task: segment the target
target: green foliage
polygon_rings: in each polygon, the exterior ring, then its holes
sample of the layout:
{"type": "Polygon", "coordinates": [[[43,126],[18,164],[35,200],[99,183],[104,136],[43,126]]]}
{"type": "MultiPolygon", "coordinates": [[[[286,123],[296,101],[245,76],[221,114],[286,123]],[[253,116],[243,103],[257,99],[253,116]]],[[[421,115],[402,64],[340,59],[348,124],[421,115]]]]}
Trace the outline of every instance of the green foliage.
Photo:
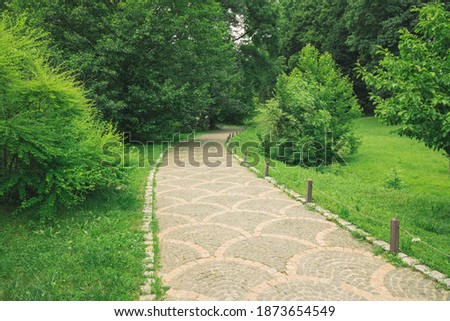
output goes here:
{"type": "MultiPolygon", "coordinates": [[[[142,221],[143,197],[150,167],[138,167],[138,151],[132,150],[128,184],[120,190],[101,190],[87,196],[84,202],[60,213],[53,221],[43,224],[35,220],[36,212],[32,209],[27,209],[15,216],[5,203],[0,203],[0,300],[45,301],[129,301],[138,300],[141,293],[140,288],[145,282],[143,262],[146,258],[142,221]]],[[[145,150],[146,154],[157,156],[161,151],[161,145],[155,145],[151,151],[145,150]]],[[[148,159],[152,164],[154,159],[148,159]]]]}
{"type": "Polygon", "coordinates": [[[354,68],[359,59],[363,65],[372,66],[378,62],[379,58],[376,54],[377,46],[382,46],[396,53],[399,37],[398,30],[402,27],[412,31],[417,22],[417,14],[409,9],[415,5],[420,6],[430,0],[355,0],[351,1],[343,0],[282,0],[284,16],[283,36],[284,40],[284,51],[290,61],[289,67],[294,68],[297,60],[297,54],[306,44],[310,43],[317,47],[321,52],[330,52],[342,71],[354,81],[354,89],[365,112],[369,114],[373,114],[373,106],[369,101],[367,88],[364,82],[357,78],[354,68]]]}
{"type": "Polygon", "coordinates": [[[358,68],[359,73],[372,89],[371,97],[377,107],[376,112],[378,117],[385,123],[389,125],[401,125],[395,130],[401,135],[417,139],[424,142],[427,147],[437,150],[443,150],[450,158],[450,95],[448,89],[450,85],[450,65],[448,59],[450,51],[450,12],[445,10],[443,4],[433,3],[422,8],[419,13],[419,21],[414,34],[404,29],[401,32],[398,57],[386,49],[380,49],[379,53],[384,56],[379,65],[373,71],[369,71],[365,68],[358,68]]]}
{"type": "Polygon", "coordinates": [[[350,67],[355,58],[349,53],[345,42],[348,36],[348,34],[343,16],[347,7],[347,0],[306,0],[302,1],[284,0],[284,8],[285,22],[283,27],[284,31],[284,47],[285,53],[290,59],[293,69],[297,62],[299,51],[308,44],[312,44],[322,52],[330,52],[335,60],[341,67],[344,71],[348,72],[352,69],[350,67]]]}
{"type": "Polygon", "coordinates": [[[51,215],[59,204],[67,207],[82,200],[85,194],[97,188],[115,184],[122,175],[121,169],[104,167],[102,162],[107,160],[102,149],[106,143],[116,142],[116,153],[120,148],[120,138],[112,126],[98,121],[82,88],[74,81],[72,76],[49,66],[50,55],[40,32],[28,31],[23,20],[16,22],[6,20],[0,22],[0,146],[2,152],[0,159],[0,196],[2,200],[19,199],[23,208],[39,204],[43,215],[51,215]]]}
{"type": "Polygon", "coordinates": [[[26,13],[32,25],[48,32],[59,58],[66,66],[79,72],[78,79],[83,81],[89,90],[89,94],[104,118],[118,124],[121,130],[148,137],[149,134],[155,138],[167,137],[177,131],[188,131],[213,127],[219,122],[246,118],[251,111],[251,99],[242,99],[245,92],[242,87],[243,78],[236,52],[230,39],[226,17],[217,1],[163,1],[157,0],[105,1],[32,1],[10,0],[10,10],[16,14],[26,13]]]}
{"type": "Polygon", "coordinates": [[[387,188],[396,189],[402,189],[404,184],[403,185],[402,179],[400,175],[398,170],[394,168],[391,173],[390,173],[385,181],[385,184],[387,188]]]}
{"type": "Polygon", "coordinates": [[[315,47],[308,45],[300,53],[297,67],[288,75],[280,75],[276,88],[276,97],[266,104],[267,124],[266,134],[270,133],[271,143],[275,142],[278,148],[274,149],[269,146],[268,138],[265,139],[266,151],[270,156],[284,161],[290,164],[299,164],[307,166],[318,166],[343,161],[342,157],[355,152],[358,146],[358,142],[352,132],[352,120],[359,116],[360,111],[350,83],[341,73],[329,53],[321,55],[315,47]]]}
{"type": "Polygon", "coordinates": [[[395,50],[399,39],[398,30],[403,27],[404,28],[413,29],[416,22],[416,15],[410,11],[411,7],[428,1],[414,0],[376,0],[374,1],[360,0],[349,1],[344,17],[349,36],[346,41],[350,51],[357,53],[362,64],[374,64],[377,60],[375,57],[378,45],[395,50]]]}
{"type": "Polygon", "coordinates": [[[260,101],[264,101],[272,97],[272,93],[277,77],[284,68],[285,59],[280,54],[282,46],[281,23],[282,9],[278,1],[272,0],[251,1],[235,0],[220,0],[224,12],[228,18],[230,26],[238,30],[237,34],[232,35],[236,45],[239,64],[242,69],[243,75],[243,80],[241,85],[243,89],[243,99],[247,105],[251,105],[254,97],[257,97],[260,101]]]}

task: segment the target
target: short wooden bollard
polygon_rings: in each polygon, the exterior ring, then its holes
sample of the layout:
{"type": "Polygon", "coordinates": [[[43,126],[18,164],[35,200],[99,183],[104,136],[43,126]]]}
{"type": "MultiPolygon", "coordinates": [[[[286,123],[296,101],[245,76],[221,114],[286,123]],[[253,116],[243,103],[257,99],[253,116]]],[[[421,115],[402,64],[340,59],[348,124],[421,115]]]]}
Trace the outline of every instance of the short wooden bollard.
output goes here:
{"type": "Polygon", "coordinates": [[[237,152],[237,148],[236,145],[233,149],[233,154],[235,154],[236,156],[237,152]]]}
{"type": "Polygon", "coordinates": [[[264,176],[267,177],[269,176],[269,162],[267,159],[265,167],[265,171],[264,176]]]}
{"type": "Polygon", "coordinates": [[[398,253],[399,251],[400,228],[400,222],[398,218],[394,218],[391,220],[390,233],[390,252],[394,253],[398,253]]]}
{"type": "Polygon", "coordinates": [[[311,203],[312,201],[312,195],[313,185],[313,181],[312,179],[308,179],[307,182],[307,190],[306,199],[306,203],[311,203]]]}
{"type": "Polygon", "coordinates": [[[244,158],[243,162],[246,163],[247,161],[247,150],[245,150],[244,154],[244,158]]]}

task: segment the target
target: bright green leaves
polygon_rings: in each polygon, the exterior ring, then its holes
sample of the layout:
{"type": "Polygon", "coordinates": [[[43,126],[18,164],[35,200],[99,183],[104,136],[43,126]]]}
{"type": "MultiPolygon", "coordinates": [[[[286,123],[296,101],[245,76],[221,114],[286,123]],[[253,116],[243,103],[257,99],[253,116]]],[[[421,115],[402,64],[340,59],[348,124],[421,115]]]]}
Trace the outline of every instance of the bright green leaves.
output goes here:
{"type": "Polygon", "coordinates": [[[399,46],[399,55],[395,56],[385,49],[378,52],[384,56],[378,66],[371,71],[358,66],[358,72],[372,90],[371,97],[377,107],[376,112],[380,119],[390,125],[402,125],[398,130],[399,134],[423,141],[428,147],[438,150],[443,150],[450,156],[450,135],[449,131],[450,107],[449,81],[450,67],[450,12],[445,10],[443,5],[438,3],[432,3],[419,10],[419,22],[414,34],[402,29],[399,46]]]}
{"type": "MultiPolygon", "coordinates": [[[[329,53],[321,55],[315,47],[308,45],[300,52],[297,67],[288,75],[280,75],[276,88],[276,97],[267,103],[265,110],[269,126],[265,135],[271,135],[272,142],[279,148],[271,149],[270,156],[277,158],[290,164],[309,166],[319,166],[343,161],[345,156],[356,151],[359,143],[352,132],[351,121],[360,116],[360,108],[354,95],[350,81],[342,75],[329,53]]],[[[263,142],[268,143],[266,137],[263,142]]]]}
{"type": "Polygon", "coordinates": [[[20,20],[16,26],[8,25],[8,21],[0,21],[0,122],[1,126],[0,137],[0,198],[5,201],[19,199],[22,207],[27,207],[37,204],[41,205],[41,215],[52,215],[58,205],[69,206],[83,199],[85,194],[99,187],[115,184],[122,175],[119,168],[105,168],[102,163],[106,160],[101,147],[108,142],[119,142],[120,138],[111,126],[97,121],[83,90],[69,74],[60,72],[48,64],[49,56],[47,46],[38,40],[41,34],[25,30],[20,20]]]}

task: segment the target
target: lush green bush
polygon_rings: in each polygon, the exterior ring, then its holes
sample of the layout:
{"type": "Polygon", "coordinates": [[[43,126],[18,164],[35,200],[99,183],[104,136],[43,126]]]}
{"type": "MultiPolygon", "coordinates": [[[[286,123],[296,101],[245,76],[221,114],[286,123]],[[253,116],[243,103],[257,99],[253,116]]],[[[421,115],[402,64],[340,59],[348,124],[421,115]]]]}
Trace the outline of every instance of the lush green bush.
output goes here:
{"type": "Polygon", "coordinates": [[[359,143],[352,131],[352,120],[360,116],[360,108],[354,95],[350,81],[342,75],[329,53],[321,55],[315,47],[308,45],[300,52],[297,66],[289,75],[285,74],[279,77],[276,88],[276,97],[266,104],[265,113],[265,135],[263,140],[267,154],[273,157],[291,164],[309,166],[318,166],[343,161],[343,157],[356,151],[359,143]]]}
{"type": "Polygon", "coordinates": [[[120,137],[111,125],[102,123],[97,120],[83,89],[73,79],[71,75],[50,67],[47,44],[42,39],[42,34],[27,30],[23,22],[0,21],[0,195],[1,201],[19,201],[22,207],[41,205],[41,215],[49,215],[59,206],[69,206],[81,200],[86,193],[99,187],[115,184],[122,175],[120,168],[109,168],[101,164],[109,159],[103,154],[103,146],[108,142],[116,142],[115,147],[110,147],[110,152],[115,148],[120,149],[120,137]]]}

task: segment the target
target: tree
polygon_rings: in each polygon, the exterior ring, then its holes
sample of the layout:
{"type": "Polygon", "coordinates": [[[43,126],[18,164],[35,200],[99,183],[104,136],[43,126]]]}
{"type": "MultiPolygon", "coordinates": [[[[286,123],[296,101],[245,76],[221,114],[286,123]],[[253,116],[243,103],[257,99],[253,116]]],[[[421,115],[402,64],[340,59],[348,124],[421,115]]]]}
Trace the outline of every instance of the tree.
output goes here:
{"type": "Polygon", "coordinates": [[[99,50],[102,63],[97,78],[101,79],[102,75],[106,75],[109,79],[98,83],[96,90],[104,106],[112,113],[111,117],[117,120],[124,130],[153,135],[166,136],[175,132],[212,127],[224,117],[228,115],[245,114],[245,108],[241,108],[239,87],[241,76],[232,44],[228,39],[228,29],[220,6],[213,0],[203,1],[186,1],[128,1],[119,6],[119,10],[115,16],[111,33],[105,36],[99,44],[99,50]]]}
{"type": "Polygon", "coordinates": [[[399,56],[395,55],[387,49],[382,49],[378,51],[383,57],[378,66],[371,71],[366,68],[359,66],[358,71],[363,79],[372,90],[371,97],[377,107],[376,114],[386,125],[399,125],[397,132],[401,135],[423,141],[427,147],[437,150],[443,150],[450,159],[450,67],[449,59],[450,55],[450,12],[445,10],[444,5],[439,3],[432,3],[419,10],[419,21],[414,34],[405,29],[400,31],[399,56]]]}
{"type": "Polygon", "coordinates": [[[302,48],[308,44],[312,44],[322,52],[329,52],[344,72],[349,73],[356,58],[349,53],[345,42],[348,36],[348,33],[343,18],[347,5],[347,0],[305,0],[301,1],[289,0],[284,0],[283,2],[285,20],[284,27],[284,49],[287,57],[292,57],[292,69],[296,65],[298,57],[296,57],[302,48]]]}
{"type": "Polygon", "coordinates": [[[399,38],[398,31],[401,27],[412,31],[417,22],[417,15],[409,9],[428,1],[414,0],[357,0],[350,1],[347,7],[344,18],[349,35],[346,41],[350,51],[358,54],[358,59],[364,64],[376,64],[378,60],[375,54],[379,45],[388,48],[392,51],[396,51],[399,38]]]}
{"type": "MultiPolygon", "coordinates": [[[[279,149],[271,149],[270,156],[291,164],[307,166],[320,166],[343,161],[344,156],[355,152],[358,146],[358,142],[352,131],[352,120],[360,116],[360,108],[353,92],[351,84],[347,78],[343,76],[329,53],[321,55],[315,47],[307,44],[298,55],[299,59],[297,65],[289,75],[285,74],[279,77],[276,88],[276,97],[266,104],[267,118],[265,122],[268,126],[265,133],[271,135],[271,145],[274,141],[279,149]]],[[[267,154],[269,147],[266,135],[263,142],[267,154]]]]}
{"type": "Polygon", "coordinates": [[[236,53],[230,40],[226,18],[219,4],[215,0],[200,1],[146,0],[112,1],[108,0],[96,1],[36,1],[10,0],[10,10],[18,15],[25,12],[31,25],[49,32],[52,43],[64,65],[78,70],[78,79],[84,82],[89,90],[89,94],[105,119],[118,123],[121,130],[155,138],[170,135],[177,131],[187,131],[199,128],[214,127],[216,123],[231,118],[235,119],[247,117],[249,111],[248,106],[242,102],[242,75],[236,53]]]}
{"type": "Polygon", "coordinates": [[[264,101],[270,98],[278,75],[284,68],[285,59],[281,56],[282,41],[281,32],[281,7],[278,1],[272,0],[251,1],[235,0],[220,0],[224,12],[228,18],[229,25],[239,32],[231,36],[236,45],[240,66],[243,72],[243,80],[242,85],[244,89],[244,99],[247,105],[251,104],[254,97],[264,101]]]}

